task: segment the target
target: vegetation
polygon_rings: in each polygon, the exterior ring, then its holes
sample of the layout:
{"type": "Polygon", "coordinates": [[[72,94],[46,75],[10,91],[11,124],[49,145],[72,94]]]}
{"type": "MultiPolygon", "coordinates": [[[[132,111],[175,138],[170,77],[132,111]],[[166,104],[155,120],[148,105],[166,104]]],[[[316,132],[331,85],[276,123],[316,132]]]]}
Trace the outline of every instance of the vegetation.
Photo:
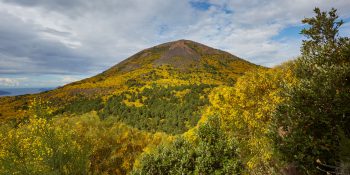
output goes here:
{"type": "Polygon", "coordinates": [[[77,114],[83,114],[92,111],[98,111],[103,108],[103,103],[101,98],[92,99],[88,99],[82,98],[67,105],[63,108],[54,112],[57,114],[61,113],[61,114],[65,112],[77,114]]]}
{"type": "Polygon", "coordinates": [[[105,118],[111,115],[130,125],[140,129],[145,129],[152,132],[161,131],[174,134],[182,133],[196,124],[202,112],[203,107],[208,104],[208,100],[207,96],[211,89],[219,85],[225,84],[229,85],[234,83],[238,77],[251,69],[259,67],[227,53],[190,41],[179,41],[166,44],[147,49],[138,53],[106,71],[98,75],[81,81],[75,82],[60,88],[40,94],[0,98],[0,121],[5,123],[10,120],[20,120],[28,117],[32,115],[28,110],[30,101],[36,99],[40,99],[50,102],[50,107],[53,111],[53,114],[83,114],[92,111],[98,111],[101,118],[105,118]],[[191,52],[195,52],[195,56],[201,56],[201,59],[191,60],[191,52]],[[170,48],[180,45],[178,51],[173,53],[170,48]],[[150,120],[141,125],[140,121],[150,120]],[[167,60],[157,61],[164,58],[168,56],[167,60]],[[188,62],[189,63],[183,66],[183,62],[188,62]]]}
{"type": "Polygon", "coordinates": [[[0,174],[86,174],[90,173],[95,174],[124,174],[132,169],[135,159],[148,147],[159,144],[163,140],[169,138],[165,134],[159,133],[152,134],[135,129],[129,127],[112,119],[107,119],[102,122],[94,112],[77,117],[73,116],[69,117],[58,117],[50,120],[43,118],[33,117],[26,123],[14,128],[9,125],[1,126],[1,130],[0,139],[1,143],[0,148],[0,174]]]}
{"type": "Polygon", "coordinates": [[[201,112],[200,114],[201,109],[208,104],[208,99],[205,90],[211,88],[211,85],[201,84],[199,85],[187,85],[168,87],[161,87],[154,85],[148,88],[144,88],[141,92],[125,92],[117,96],[113,96],[106,102],[106,106],[100,114],[102,118],[113,116],[118,118],[119,120],[139,129],[151,131],[151,132],[162,131],[167,133],[176,134],[182,133],[195,126],[200,118],[201,112]]]}
{"type": "Polygon", "coordinates": [[[350,62],[350,38],[338,36],[338,31],[343,23],[338,17],[335,9],[323,13],[316,7],[314,17],[302,20],[309,26],[300,32],[306,37],[301,48],[301,56],[297,59],[269,69],[253,65],[229,54],[200,44],[188,41],[180,41],[168,43],[144,50],[97,76],[74,83],[58,89],[40,94],[17,97],[4,97],[0,99],[0,114],[1,120],[0,131],[0,174],[311,174],[349,174],[350,170],[350,62]]]}
{"type": "Polygon", "coordinates": [[[160,145],[153,151],[142,156],[139,163],[131,174],[241,174],[242,167],[239,157],[238,159],[236,140],[228,139],[224,132],[220,128],[220,120],[216,117],[211,117],[205,124],[201,125],[195,133],[196,140],[189,140],[181,136],[173,141],[172,143],[165,145],[160,145]]]}
{"type": "Polygon", "coordinates": [[[349,106],[350,100],[350,42],[349,38],[338,36],[338,29],[344,22],[336,20],[338,17],[334,8],[327,13],[315,8],[316,17],[311,18],[307,18],[302,21],[311,27],[300,32],[310,39],[304,42],[302,48],[302,56],[296,60],[295,74],[299,81],[295,86],[287,87],[283,90],[282,96],[286,98],[286,102],[280,105],[275,115],[275,127],[280,127],[285,134],[281,137],[276,137],[275,144],[281,155],[283,160],[287,162],[293,162],[302,172],[310,174],[316,174],[322,171],[335,172],[334,168],[330,168],[324,165],[340,166],[338,162],[345,161],[349,162],[349,154],[344,157],[339,154],[349,148],[341,147],[342,140],[350,138],[350,110],[349,106]]]}
{"type": "Polygon", "coordinates": [[[279,95],[283,86],[287,86],[291,85],[296,81],[292,75],[292,73],[289,69],[288,65],[284,65],[275,69],[265,70],[259,70],[252,72],[250,72],[240,78],[239,79],[234,87],[223,86],[213,90],[210,96],[210,101],[211,105],[206,114],[207,115],[218,115],[224,121],[222,126],[227,133],[232,137],[237,139],[243,163],[245,163],[247,170],[250,174],[273,174],[275,170],[275,165],[279,162],[274,159],[274,151],[272,145],[273,140],[268,136],[272,131],[270,127],[273,119],[272,116],[277,106],[284,101],[279,95]]]}

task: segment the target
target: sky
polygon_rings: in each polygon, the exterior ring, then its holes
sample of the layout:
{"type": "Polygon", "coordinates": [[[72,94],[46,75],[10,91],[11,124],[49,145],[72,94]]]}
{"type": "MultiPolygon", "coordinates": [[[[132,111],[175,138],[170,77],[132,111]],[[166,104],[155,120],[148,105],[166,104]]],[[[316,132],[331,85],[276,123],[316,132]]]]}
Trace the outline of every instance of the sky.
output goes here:
{"type": "MultiPolygon", "coordinates": [[[[320,7],[322,11],[336,8],[341,19],[350,22],[350,0],[146,0],[41,0],[0,0],[0,88],[43,87],[55,87],[95,75],[105,70],[141,50],[166,42],[182,39],[192,40],[216,48],[227,51],[237,56],[256,64],[271,67],[298,56],[302,39],[299,33],[304,26],[300,22],[305,17],[313,17],[313,7],[320,7]]],[[[341,36],[350,36],[350,23],[345,23],[341,30],[341,36]]]]}

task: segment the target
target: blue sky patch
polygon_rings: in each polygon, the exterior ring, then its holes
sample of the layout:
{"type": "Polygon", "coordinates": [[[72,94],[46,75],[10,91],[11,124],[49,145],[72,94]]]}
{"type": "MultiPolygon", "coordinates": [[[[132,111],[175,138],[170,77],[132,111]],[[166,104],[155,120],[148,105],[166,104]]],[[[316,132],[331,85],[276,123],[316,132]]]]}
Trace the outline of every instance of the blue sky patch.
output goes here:
{"type": "Polygon", "coordinates": [[[302,25],[297,25],[299,26],[292,26],[285,28],[280,31],[278,35],[275,36],[271,39],[275,40],[279,40],[285,38],[298,38],[303,36],[300,33],[300,31],[306,26],[302,25]]]}
{"type": "Polygon", "coordinates": [[[206,11],[207,10],[213,5],[205,1],[191,1],[190,3],[192,7],[198,10],[206,11]]]}

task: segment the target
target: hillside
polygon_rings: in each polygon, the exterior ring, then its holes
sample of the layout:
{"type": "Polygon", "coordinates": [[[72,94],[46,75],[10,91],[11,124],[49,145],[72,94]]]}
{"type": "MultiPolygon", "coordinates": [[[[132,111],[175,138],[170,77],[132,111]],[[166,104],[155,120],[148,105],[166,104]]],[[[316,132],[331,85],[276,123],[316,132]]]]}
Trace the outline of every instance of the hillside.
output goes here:
{"type": "Polygon", "coordinates": [[[350,38],[338,35],[339,28],[344,22],[338,19],[336,8],[326,13],[315,7],[315,16],[303,19],[302,23],[308,26],[299,32],[307,39],[302,41],[301,54],[298,58],[269,69],[252,64],[228,53],[192,41],[182,40],[163,44],[141,51],[98,75],[49,91],[38,94],[0,98],[0,174],[129,174],[133,175],[186,174],[254,174],[313,175],[350,174],[350,38]]]}
{"type": "Polygon", "coordinates": [[[127,124],[140,129],[144,129],[152,132],[161,131],[169,133],[182,133],[195,125],[199,119],[203,108],[208,104],[208,93],[215,87],[219,85],[233,85],[238,77],[242,76],[245,72],[260,67],[226,52],[206,46],[202,44],[187,40],[179,40],[152,47],[139,52],[107,70],[93,77],[66,85],[57,89],[38,94],[13,97],[8,97],[0,98],[0,114],[2,122],[12,118],[18,120],[30,115],[30,104],[33,99],[40,99],[49,103],[50,107],[53,111],[52,115],[65,114],[82,114],[91,111],[98,111],[98,115],[102,118],[113,116],[127,124]]]}

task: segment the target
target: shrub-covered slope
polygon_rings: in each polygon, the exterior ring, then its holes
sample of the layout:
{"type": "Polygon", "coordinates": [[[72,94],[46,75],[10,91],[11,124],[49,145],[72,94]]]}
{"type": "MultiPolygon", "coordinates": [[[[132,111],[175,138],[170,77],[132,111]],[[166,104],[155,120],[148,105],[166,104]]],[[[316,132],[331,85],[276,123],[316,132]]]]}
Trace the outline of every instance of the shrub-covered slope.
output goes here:
{"type": "Polygon", "coordinates": [[[242,75],[247,71],[259,67],[226,52],[215,49],[192,41],[183,40],[166,43],[142,51],[130,57],[100,74],[93,77],[69,84],[54,90],[39,94],[13,97],[6,97],[0,98],[0,117],[3,122],[9,119],[18,120],[30,115],[28,112],[30,101],[38,98],[50,102],[50,106],[54,114],[61,114],[65,113],[78,114],[82,114],[91,111],[99,111],[98,113],[101,118],[105,118],[109,116],[113,116],[126,123],[134,127],[154,132],[157,131],[162,131],[170,133],[181,133],[194,126],[197,122],[204,106],[208,104],[208,95],[211,89],[219,85],[233,85],[238,77],[242,75]]]}

